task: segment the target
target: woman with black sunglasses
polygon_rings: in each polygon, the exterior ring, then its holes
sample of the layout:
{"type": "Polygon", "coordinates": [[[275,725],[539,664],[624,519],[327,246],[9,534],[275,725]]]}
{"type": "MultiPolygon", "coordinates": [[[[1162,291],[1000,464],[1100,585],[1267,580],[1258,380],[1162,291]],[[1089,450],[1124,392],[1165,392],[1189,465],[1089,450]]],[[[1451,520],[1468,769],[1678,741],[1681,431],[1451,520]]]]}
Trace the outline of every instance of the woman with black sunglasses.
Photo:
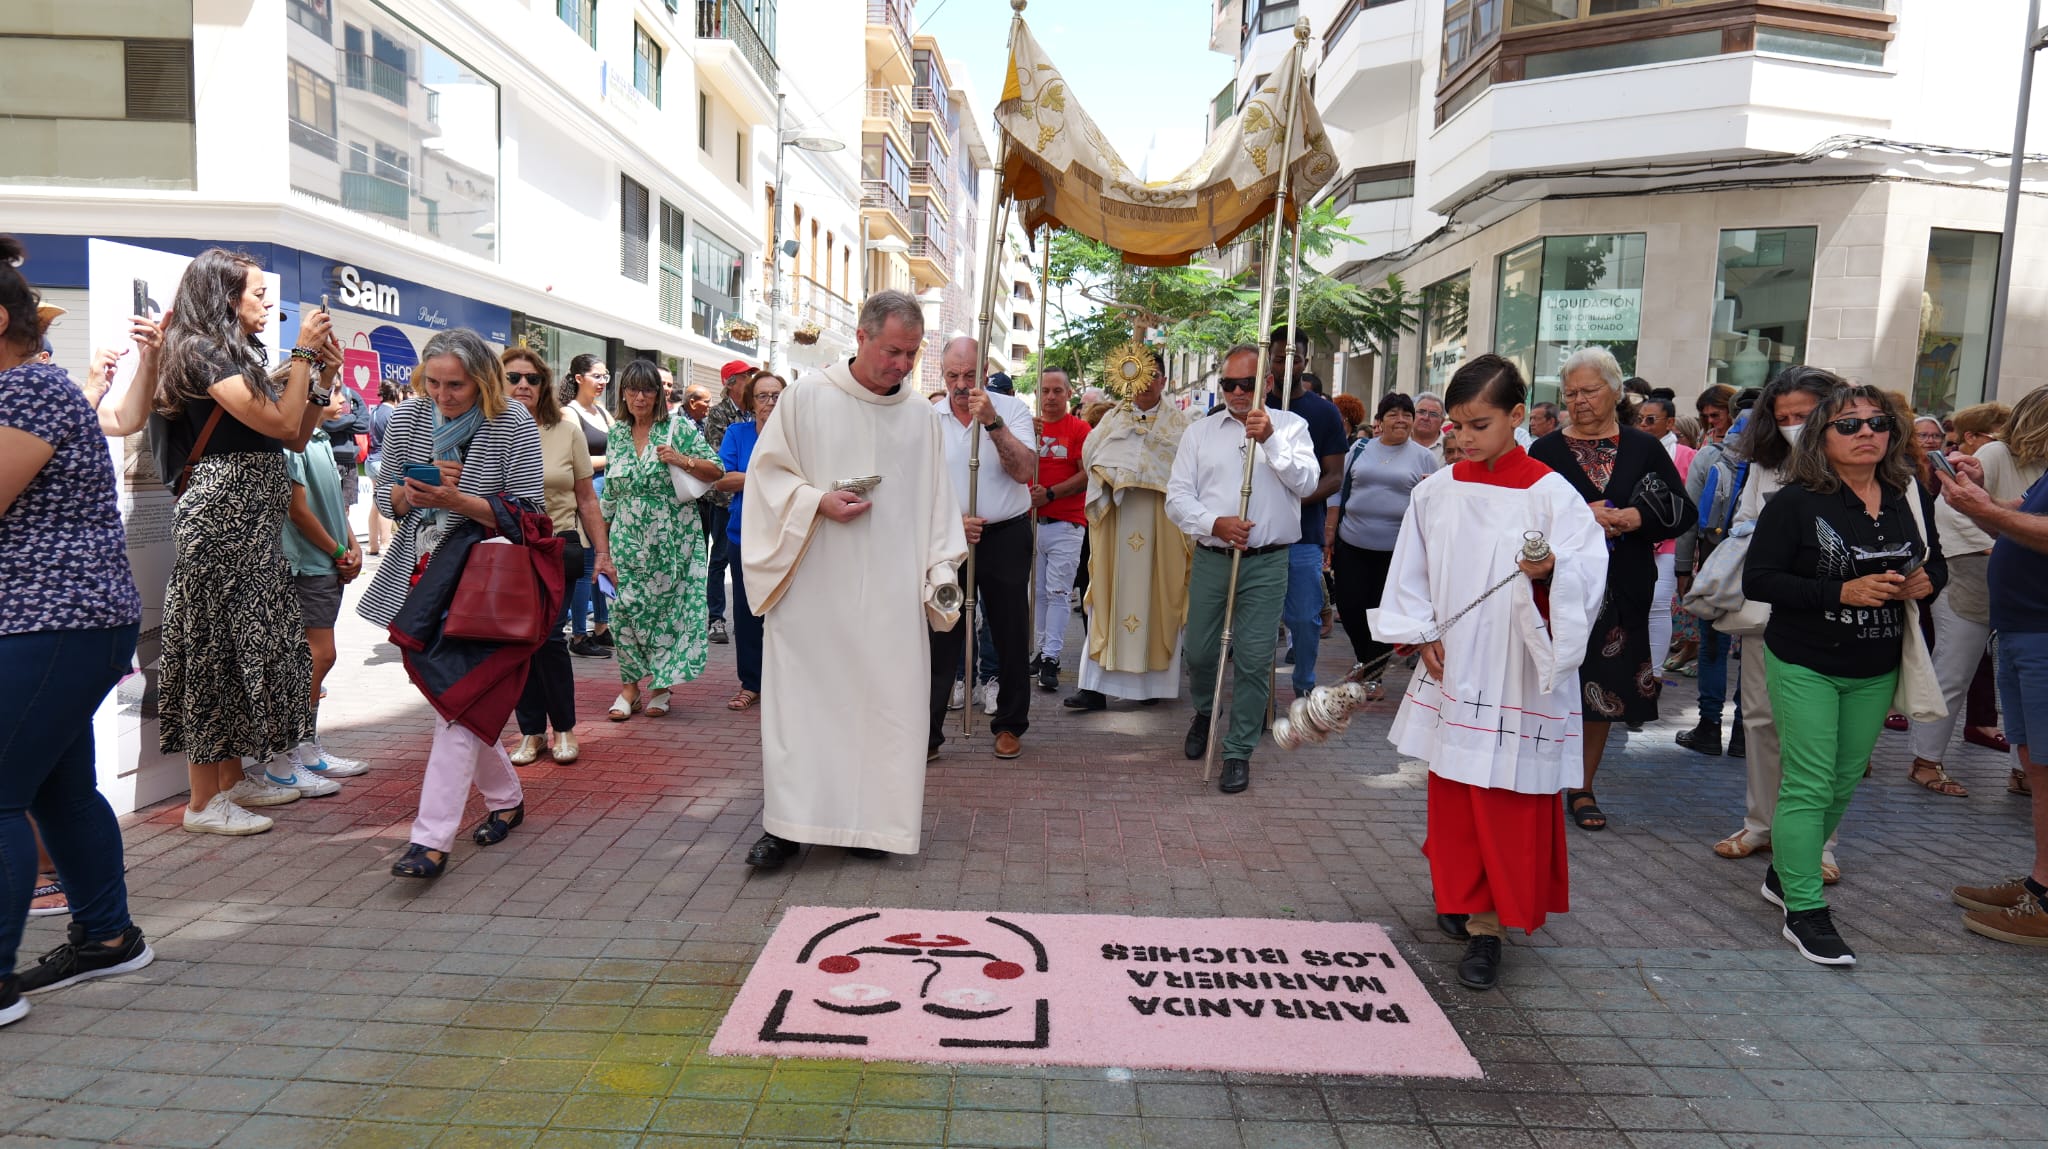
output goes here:
{"type": "Polygon", "coordinates": [[[1947,581],[1939,540],[1926,526],[1936,513],[1929,493],[1914,480],[1913,431],[1894,399],[1871,387],[1842,386],[1820,402],[1792,450],[1785,488],[1761,510],[1742,579],[1746,597],[1773,605],[1760,653],[1780,743],[1781,781],[1770,833],[1774,856],[1761,895],[1784,911],[1783,935],[1811,962],[1852,966],[1855,956],[1836,930],[1823,894],[1822,855],[1862,777],[1894,698],[1906,641],[1919,641],[1904,603],[1931,599],[1947,581]]]}

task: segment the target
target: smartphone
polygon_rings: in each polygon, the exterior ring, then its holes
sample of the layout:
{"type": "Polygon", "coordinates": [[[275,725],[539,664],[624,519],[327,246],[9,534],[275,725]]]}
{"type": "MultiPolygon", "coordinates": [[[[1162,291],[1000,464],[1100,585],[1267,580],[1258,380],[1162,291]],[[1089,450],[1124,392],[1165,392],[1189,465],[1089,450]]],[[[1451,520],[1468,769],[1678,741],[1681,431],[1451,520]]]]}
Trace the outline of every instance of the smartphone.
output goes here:
{"type": "Polygon", "coordinates": [[[420,464],[410,464],[405,467],[405,477],[425,485],[432,486],[442,485],[442,473],[438,467],[420,464]]]}
{"type": "Polygon", "coordinates": [[[616,585],[610,576],[602,573],[598,573],[595,580],[595,584],[600,593],[609,599],[616,599],[618,594],[616,585]]]}
{"type": "Polygon", "coordinates": [[[1930,467],[1937,471],[1947,474],[1952,479],[1959,477],[1953,465],[1948,461],[1944,452],[1938,451],[1927,451],[1926,456],[1930,467]]]}
{"type": "Polygon", "coordinates": [[[327,313],[329,309],[330,296],[326,293],[321,294],[321,304],[320,309],[322,313],[327,313]]]}
{"type": "Polygon", "coordinates": [[[132,314],[138,316],[151,317],[151,311],[149,285],[147,281],[139,278],[132,281],[132,314]]]}

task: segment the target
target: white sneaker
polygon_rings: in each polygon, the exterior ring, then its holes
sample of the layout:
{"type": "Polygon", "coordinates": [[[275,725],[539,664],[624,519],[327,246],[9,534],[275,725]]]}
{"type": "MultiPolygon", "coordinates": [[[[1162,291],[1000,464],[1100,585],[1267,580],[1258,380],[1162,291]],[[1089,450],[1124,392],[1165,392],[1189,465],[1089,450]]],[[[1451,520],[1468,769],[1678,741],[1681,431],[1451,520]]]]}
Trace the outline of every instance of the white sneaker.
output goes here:
{"type": "Polygon", "coordinates": [[[312,798],[333,795],[341,790],[340,784],[330,778],[320,776],[306,767],[291,765],[288,773],[284,777],[273,773],[266,767],[262,780],[278,787],[294,790],[302,797],[312,798]]]}
{"type": "Polygon", "coordinates": [[[358,776],[367,772],[369,768],[367,763],[335,754],[320,744],[309,743],[294,751],[292,757],[293,764],[324,778],[342,778],[358,776]]]}
{"type": "Polygon", "coordinates": [[[952,687],[948,705],[949,711],[957,711],[963,709],[965,705],[965,683],[957,678],[952,687]]]}
{"type": "Polygon", "coordinates": [[[991,716],[996,715],[998,708],[999,684],[994,679],[983,683],[979,689],[981,704],[985,714],[991,716]]]}
{"type": "Polygon", "coordinates": [[[298,800],[301,796],[299,791],[291,787],[278,785],[262,777],[245,775],[226,795],[229,801],[246,809],[282,805],[298,800]]]}
{"type": "Polygon", "coordinates": [[[256,834],[270,830],[274,824],[273,819],[252,813],[231,801],[227,793],[217,793],[204,810],[195,813],[187,806],[183,815],[183,828],[189,832],[240,836],[256,834]]]}

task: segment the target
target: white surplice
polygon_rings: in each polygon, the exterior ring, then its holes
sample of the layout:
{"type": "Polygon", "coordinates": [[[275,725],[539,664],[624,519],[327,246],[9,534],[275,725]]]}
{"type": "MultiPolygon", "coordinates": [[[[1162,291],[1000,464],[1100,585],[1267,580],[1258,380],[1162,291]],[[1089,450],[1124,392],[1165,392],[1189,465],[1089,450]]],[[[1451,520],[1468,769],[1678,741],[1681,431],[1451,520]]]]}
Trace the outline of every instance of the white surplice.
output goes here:
{"type": "Polygon", "coordinates": [[[1426,761],[1432,773],[1469,785],[1540,795],[1583,784],[1582,729],[1578,671],[1604,594],[1608,561],[1605,535],[1570,483],[1515,449],[1502,463],[1528,480],[1525,487],[1469,480],[1478,464],[1461,463],[1434,473],[1415,486],[1394,553],[1382,600],[1367,616],[1373,637],[1391,644],[1419,644],[1513,571],[1527,531],[1543,531],[1557,559],[1549,585],[1548,620],[1539,612],[1530,579],[1518,577],[1443,631],[1445,679],[1439,683],[1418,666],[1408,685],[1388,737],[1403,755],[1426,761]]]}
{"type": "Polygon", "coordinates": [[[794,841],[915,854],[920,847],[926,748],[929,735],[929,630],[933,616],[950,627],[952,616],[938,616],[928,606],[933,587],[951,582],[967,551],[957,499],[947,475],[939,431],[922,395],[907,387],[887,396],[868,392],[842,363],[790,387],[764,429],[747,471],[740,556],[753,609],[764,617],[761,729],[766,831],[794,841]],[[846,524],[818,514],[819,501],[836,480],[881,475],[868,511],[846,524]]]}

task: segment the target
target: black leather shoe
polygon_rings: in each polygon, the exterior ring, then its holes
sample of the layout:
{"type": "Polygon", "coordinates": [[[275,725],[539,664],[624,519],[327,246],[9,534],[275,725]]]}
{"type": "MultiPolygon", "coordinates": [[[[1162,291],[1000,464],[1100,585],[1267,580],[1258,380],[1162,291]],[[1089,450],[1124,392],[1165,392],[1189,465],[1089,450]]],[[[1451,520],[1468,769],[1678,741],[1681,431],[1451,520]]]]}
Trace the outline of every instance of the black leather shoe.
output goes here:
{"type": "Polygon", "coordinates": [[[485,819],[473,829],[472,839],[478,846],[490,846],[503,841],[513,829],[523,824],[525,807],[521,804],[511,809],[502,811],[489,811],[485,819]]]}
{"type": "Polygon", "coordinates": [[[1695,728],[1675,734],[1675,742],[1682,747],[1709,756],[1721,756],[1723,748],[1721,722],[1702,718],[1695,728]]]}
{"type": "Polygon", "coordinates": [[[409,843],[405,854],[392,865],[390,872],[395,876],[425,879],[438,878],[444,871],[448,858],[447,852],[432,850],[425,846],[415,843],[409,843]],[[440,853],[439,860],[433,856],[440,853]]]}
{"type": "Polygon", "coordinates": [[[1083,689],[1063,700],[1063,706],[1068,709],[1082,711],[1097,711],[1106,709],[1106,696],[1098,691],[1083,689]]]}
{"type": "Polygon", "coordinates": [[[1741,759],[1746,758],[1746,728],[1738,723],[1729,735],[1726,746],[1726,756],[1741,759]]]}
{"type": "Polygon", "coordinates": [[[778,869],[801,849],[800,843],[784,839],[770,833],[764,833],[751,849],[745,860],[748,866],[763,870],[778,869]]]}
{"type": "Polygon", "coordinates": [[[1250,776],[1249,761],[1244,759],[1225,759],[1219,782],[1219,791],[1228,794],[1240,793],[1248,788],[1250,776]]]}
{"type": "Polygon", "coordinates": [[[1202,758],[1207,748],[1211,722],[1209,716],[1196,714],[1191,724],[1184,743],[1184,754],[1187,759],[1192,760],[1202,758]]]}
{"type": "Polygon", "coordinates": [[[1468,914],[1445,914],[1439,913],[1436,917],[1437,928],[1443,933],[1454,940],[1465,941],[1469,939],[1467,928],[1468,914]]]}
{"type": "Polygon", "coordinates": [[[1037,669],[1037,685],[1041,691],[1054,692],[1058,689],[1059,681],[1059,663],[1055,660],[1048,658],[1042,658],[1039,662],[1037,669]]]}
{"type": "Polygon", "coordinates": [[[879,860],[887,857],[887,852],[879,849],[862,847],[851,847],[846,850],[850,856],[865,860],[879,860]]]}
{"type": "Polygon", "coordinates": [[[1466,952],[1458,967],[1459,983],[1470,989],[1484,991],[1497,987],[1502,956],[1503,938],[1491,935],[1479,935],[1470,937],[1466,952]]]}

